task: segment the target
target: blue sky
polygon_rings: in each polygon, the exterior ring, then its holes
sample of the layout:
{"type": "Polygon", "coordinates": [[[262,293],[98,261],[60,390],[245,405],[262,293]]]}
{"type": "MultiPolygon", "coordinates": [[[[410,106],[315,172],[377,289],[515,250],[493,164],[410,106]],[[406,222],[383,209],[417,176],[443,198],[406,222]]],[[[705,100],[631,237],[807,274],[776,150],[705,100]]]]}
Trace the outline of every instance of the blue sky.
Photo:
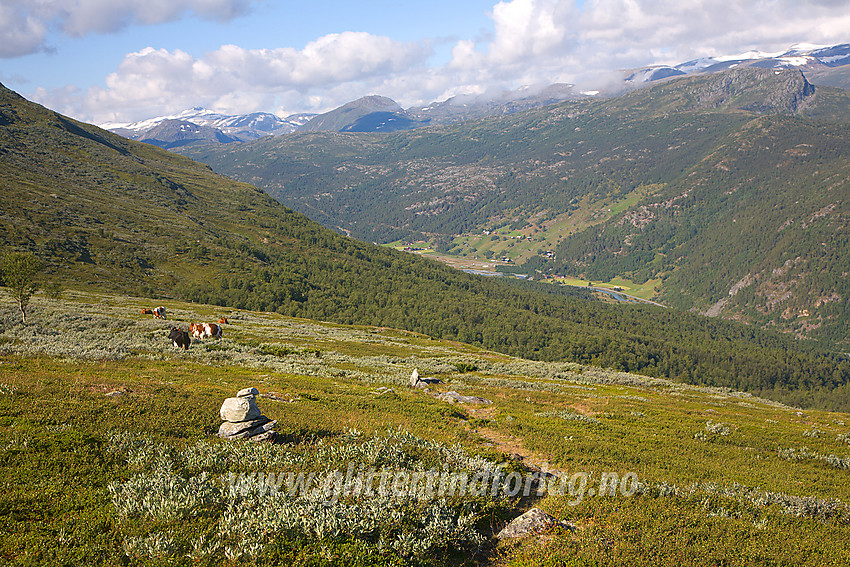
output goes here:
{"type": "Polygon", "coordinates": [[[261,110],[283,114],[324,111],[367,94],[383,94],[409,107],[463,93],[479,94],[528,85],[567,81],[592,90],[618,78],[618,70],[658,63],[678,63],[696,57],[733,54],[751,50],[780,51],[800,42],[831,44],[850,41],[850,12],[844,0],[762,0],[757,3],[734,0],[478,0],[411,2],[392,0],[359,1],[323,0],[277,2],[270,0],[0,0],[0,82],[27,97],[80,120],[98,123],[134,121],[201,105],[231,114],[261,110]]]}

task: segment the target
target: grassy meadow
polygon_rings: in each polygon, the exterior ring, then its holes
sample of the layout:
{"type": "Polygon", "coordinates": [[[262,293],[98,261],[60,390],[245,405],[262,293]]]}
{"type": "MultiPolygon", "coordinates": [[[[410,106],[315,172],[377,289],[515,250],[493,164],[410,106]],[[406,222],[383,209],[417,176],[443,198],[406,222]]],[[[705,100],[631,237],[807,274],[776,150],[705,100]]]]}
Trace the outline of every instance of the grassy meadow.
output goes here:
{"type": "Polygon", "coordinates": [[[0,564],[25,565],[701,565],[850,565],[850,415],[798,409],[733,391],[695,386],[575,364],[533,362],[391,328],[349,326],[165,300],[168,321],[140,314],[152,300],[67,290],[59,300],[36,295],[26,327],[6,294],[0,300],[0,564]],[[404,498],[349,496],[333,502],[289,497],[265,489],[262,480],[236,489],[225,480],[239,474],[345,470],[348,465],[410,473],[501,471],[500,484],[511,472],[550,471],[559,478],[546,494],[523,497],[489,493],[436,498],[412,492],[404,498]],[[221,401],[250,385],[259,389],[258,406],[274,421],[283,441],[276,445],[217,439],[221,401]],[[521,539],[499,541],[493,534],[533,504],[576,527],[521,539]],[[171,327],[225,317],[223,339],[194,342],[186,353],[173,347],[167,337],[171,327]],[[432,395],[446,390],[488,399],[492,404],[450,404],[432,395]],[[406,386],[412,370],[441,381],[428,392],[406,386]],[[629,489],[598,496],[611,473],[630,480],[629,489]]]}

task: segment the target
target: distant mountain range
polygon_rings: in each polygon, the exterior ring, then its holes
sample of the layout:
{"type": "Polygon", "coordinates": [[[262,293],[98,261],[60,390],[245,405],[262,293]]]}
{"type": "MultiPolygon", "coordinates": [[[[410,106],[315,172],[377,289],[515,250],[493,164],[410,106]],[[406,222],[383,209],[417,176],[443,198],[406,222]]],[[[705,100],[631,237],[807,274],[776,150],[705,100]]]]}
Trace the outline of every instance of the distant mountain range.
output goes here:
{"type": "Polygon", "coordinates": [[[423,106],[405,109],[392,99],[376,95],[366,96],[323,114],[296,114],[283,118],[264,112],[257,112],[244,115],[225,115],[199,107],[168,116],[154,118],[132,123],[103,123],[101,127],[128,138],[143,141],[169,149],[194,144],[245,142],[266,136],[303,132],[335,131],[340,132],[391,132],[414,129],[422,126],[448,124],[466,120],[514,113],[560,102],[585,98],[617,96],[630,89],[639,88],[675,77],[687,75],[716,73],[736,68],[750,67],[780,70],[797,69],[804,71],[808,80],[814,84],[850,89],[850,44],[827,46],[799,44],[782,53],[749,52],[737,55],[702,58],[671,66],[659,65],[624,71],[622,84],[606,91],[579,91],[572,85],[560,83],[480,95],[461,95],[423,106]]]}
{"type": "Polygon", "coordinates": [[[269,113],[255,113],[244,115],[224,115],[199,107],[171,115],[130,123],[103,123],[101,127],[128,138],[153,144],[168,149],[194,144],[246,142],[255,140],[261,137],[288,134],[295,132],[393,132],[433,125],[447,124],[494,115],[509,114],[558,102],[592,96],[587,93],[577,93],[572,85],[554,84],[541,88],[527,87],[513,91],[503,91],[496,95],[462,95],[425,106],[405,109],[388,97],[369,95],[322,114],[296,114],[283,119],[269,113]]]}
{"type": "Polygon", "coordinates": [[[257,112],[241,115],[225,115],[201,107],[197,107],[171,115],[153,118],[130,123],[104,123],[99,126],[127,138],[147,142],[162,147],[169,148],[197,142],[216,142],[223,143],[251,141],[264,136],[285,134],[293,132],[312,118],[314,114],[296,114],[283,118],[267,112],[257,112]]]}
{"type": "Polygon", "coordinates": [[[805,72],[808,78],[817,84],[828,86],[850,87],[850,83],[846,81],[847,73],[833,71],[850,63],[850,44],[845,44],[830,46],[817,46],[806,44],[798,44],[786,51],[779,53],[768,53],[753,51],[738,55],[703,58],[689,61],[673,66],[652,66],[630,71],[625,78],[626,86],[633,86],[683,75],[716,73],[736,68],[750,67],[780,70],[798,69],[805,72]]]}
{"type": "Polygon", "coordinates": [[[423,107],[416,107],[408,109],[410,115],[431,125],[447,124],[466,120],[514,113],[569,100],[573,100],[595,96],[598,92],[578,92],[572,84],[555,83],[544,87],[527,86],[513,91],[502,91],[495,95],[491,93],[476,95],[459,95],[440,102],[435,102],[423,107]]]}

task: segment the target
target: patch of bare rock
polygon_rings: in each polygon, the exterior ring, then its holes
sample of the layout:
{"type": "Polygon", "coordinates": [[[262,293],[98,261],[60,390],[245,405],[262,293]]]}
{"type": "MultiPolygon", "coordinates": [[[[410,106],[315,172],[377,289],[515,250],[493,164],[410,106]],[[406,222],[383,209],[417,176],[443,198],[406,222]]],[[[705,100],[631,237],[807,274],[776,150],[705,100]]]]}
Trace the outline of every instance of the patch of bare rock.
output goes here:
{"type": "Polygon", "coordinates": [[[436,378],[422,378],[419,374],[418,369],[414,369],[409,382],[410,387],[422,389],[426,393],[433,395],[436,399],[454,404],[454,403],[481,404],[491,404],[493,401],[480,397],[463,395],[455,391],[450,391],[442,393],[432,392],[429,386],[442,383],[442,381],[436,378]]]}
{"type": "Polygon", "coordinates": [[[517,538],[533,535],[542,535],[556,528],[560,528],[570,530],[575,530],[576,526],[572,523],[561,520],[537,508],[532,508],[506,525],[497,535],[498,539],[517,538]]]}

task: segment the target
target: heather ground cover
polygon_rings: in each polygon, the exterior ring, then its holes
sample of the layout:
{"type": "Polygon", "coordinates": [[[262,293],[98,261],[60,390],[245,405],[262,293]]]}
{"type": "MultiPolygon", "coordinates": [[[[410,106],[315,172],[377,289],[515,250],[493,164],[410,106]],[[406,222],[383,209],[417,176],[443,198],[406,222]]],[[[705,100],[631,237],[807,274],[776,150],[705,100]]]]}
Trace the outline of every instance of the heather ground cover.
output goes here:
{"type": "Polygon", "coordinates": [[[140,314],[150,299],[66,291],[60,300],[37,295],[26,327],[4,296],[0,316],[0,557],[9,564],[100,565],[476,564],[523,565],[843,565],[850,562],[845,542],[850,534],[850,415],[801,410],[725,389],[698,387],[576,364],[533,362],[394,329],[344,326],[197,304],[163,302],[170,319],[162,321],[140,314]],[[386,470],[409,482],[435,474],[485,474],[494,491],[430,494],[422,483],[404,493],[324,493],[287,493],[287,475],[344,473],[352,462],[355,470],[386,470]],[[215,437],[221,400],[250,385],[261,391],[258,403],[284,439],[281,445],[224,442],[215,437]],[[498,541],[493,534],[533,504],[577,528],[516,540],[498,541]],[[187,352],[175,349],[166,338],[172,326],[227,317],[223,339],[194,343],[187,352]],[[512,485],[540,468],[559,475],[547,494],[511,495],[512,485]],[[430,394],[449,391],[485,398],[492,404],[448,404],[430,394]],[[431,393],[405,386],[413,370],[441,381],[431,393]]]}

